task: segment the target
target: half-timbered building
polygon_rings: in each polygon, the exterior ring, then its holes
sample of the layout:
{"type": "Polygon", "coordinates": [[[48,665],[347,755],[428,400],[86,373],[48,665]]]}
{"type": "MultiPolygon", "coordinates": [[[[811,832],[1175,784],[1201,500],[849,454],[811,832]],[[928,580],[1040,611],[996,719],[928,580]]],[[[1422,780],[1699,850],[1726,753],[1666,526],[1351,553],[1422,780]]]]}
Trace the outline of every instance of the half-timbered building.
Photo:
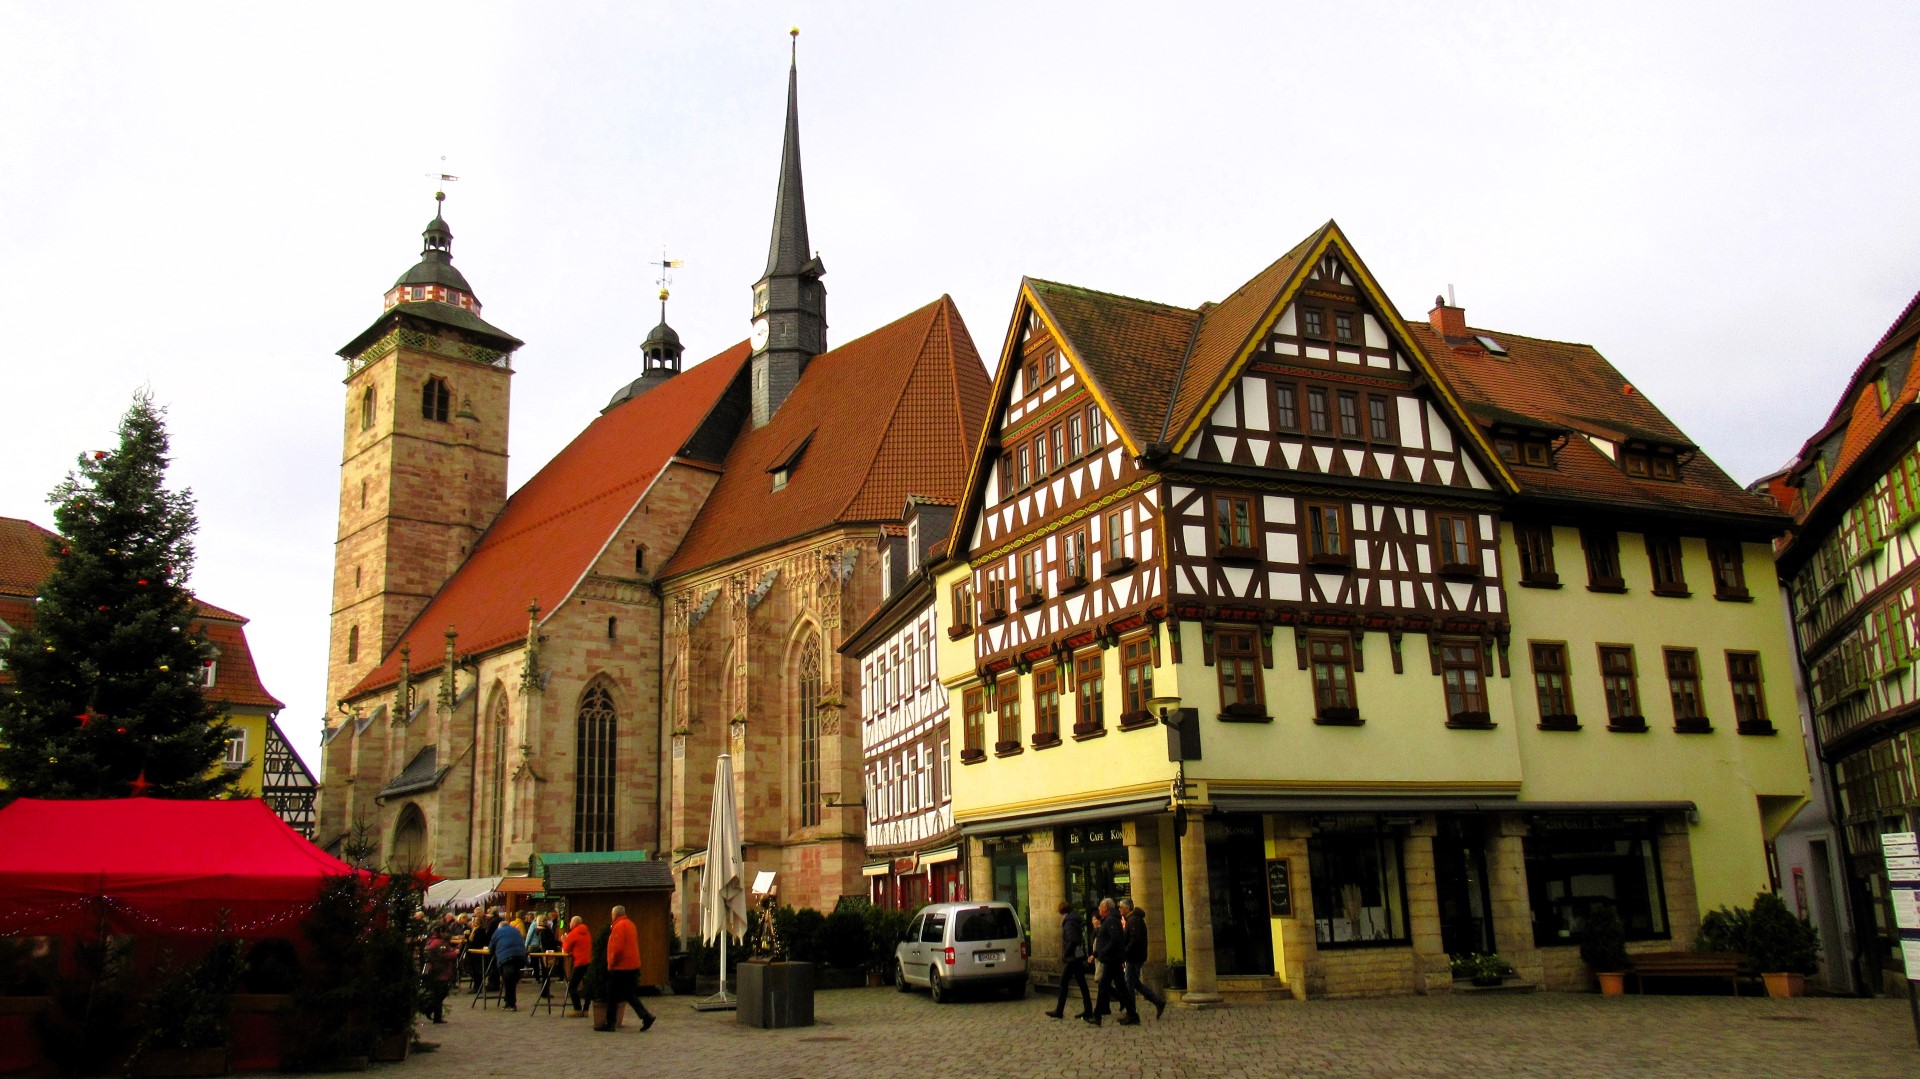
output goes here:
{"type": "MultiPolygon", "coordinates": [[[[1913,533],[1920,518],[1920,386],[1920,296],[1914,297],[1853,373],[1830,416],[1772,488],[1800,526],[1779,551],[1779,572],[1789,591],[1811,713],[1811,735],[1839,834],[1819,837],[1797,848],[1787,866],[1801,892],[1813,891],[1816,905],[1828,898],[1832,881],[1850,914],[1844,934],[1854,944],[1856,971],[1828,971],[1836,988],[1905,993],[1904,980],[1920,973],[1903,966],[1880,836],[1920,829],[1920,646],[1920,542],[1913,533]]],[[[1830,945],[1826,958],[1836,967],[1841,952],[1830,945]]],[[[1833,924],[1824,936],[1839,937],[1833,924]]]]}
{"type": "Polygon", "coordinates": [[[951,504],[918,497],[910,500],[900,524],[885,526],[880,535],[879,575],[887,594],[876,611],[851,633],[841,652],[858,662],[864,778],[861,805],[864,811],[867,859],[862,868],[872,903],[908,911],[924,903],[960,900],[963,896],[963,862],[951,810],[952,746],[947,695],[939,677],[935,636],[939,627],[934,592],[934,575],[942,563],[953,513],[951,504]]]}
{"type": "MultiPolygon", "coordinates": [[[[1425,325],[1404,322],[1338,228],[1330,222],[1225,299],[1190,310],[1031,278],[1021,284],[939,594],[955,746],[954,817],[967,838],[972,889],[1027,906],[1038,968],[1056,954],[1051,906],[1127,894],[1149,909],[1168,956],[1185,961],[1191,1002],[1217,1001],[1219,992],[1344,995],[1448,988],[1448,953],[1497,950],[1533,981],[1569,985],[1583,977],[1571,944],[1587,910],[1616,905],[1648,948],[1690,939],[1700,898],[1744,900],[1765,883],[1764,831],[1806,791],[1790,750],[1704,723],[1711,688],[1738,706],[1741,682],[1714,678],[1701,658],[1729,648],[1785,671],[1785,637],[1767,600],[1689,599],[1677,584],[1703,554],[1760,569],[1784,518],[1728,480],[1593,350],[1467,330],[1462,310],[1441,303],[1425,325]],[[1556,588],[1538,563],[1583,531],[1613,535],[1612,576],[1556,588]],[[1675,722],[1655,732],[1612,663],[1636,664],[1634,648],[1671,677],[1675,722]],[[1628,533],[1647,535],[1653,584],[1617,550],[1628,533]],[[1618,707],[1624,739],[1578,722],[1618,707]],[[1742,760],[1738,776],[1707,776],[1727,756],[1742,760]]],[[[1779,678],[1759,692],[1776,709],[1791,709],[1790,684],[1779,678]]]]}

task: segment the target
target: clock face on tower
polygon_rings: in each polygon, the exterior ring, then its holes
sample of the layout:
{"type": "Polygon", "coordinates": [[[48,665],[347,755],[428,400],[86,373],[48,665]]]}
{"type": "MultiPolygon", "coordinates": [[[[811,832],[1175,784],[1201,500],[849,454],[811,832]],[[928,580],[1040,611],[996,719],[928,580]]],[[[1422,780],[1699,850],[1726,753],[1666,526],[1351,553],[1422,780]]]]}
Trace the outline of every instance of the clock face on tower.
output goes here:
{"type": "Polygon", "coordinates": [[[763,350],[768,343],[770,331],[768,320],[764,317],[755,320],[752,325],[751,346],[752,350],[756,352],[763,350]]]}

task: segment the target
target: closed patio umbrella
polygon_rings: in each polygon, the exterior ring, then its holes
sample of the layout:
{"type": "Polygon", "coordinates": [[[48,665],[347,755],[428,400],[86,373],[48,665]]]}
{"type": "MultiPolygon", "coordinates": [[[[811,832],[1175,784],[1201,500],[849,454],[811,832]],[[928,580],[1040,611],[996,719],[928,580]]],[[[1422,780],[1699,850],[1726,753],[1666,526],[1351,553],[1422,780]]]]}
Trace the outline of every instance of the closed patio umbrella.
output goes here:
{"type": "Polygon", "coordinates": [[[733,999],[726,989],[726,950],[729,936],[744,936],[746,928],[746,900],[741,840],[730,755],[722,753],[716,760],[706,864],[702,890],[701,928],[702,938],[709,941],[718,939],[720,950],[720,992],[708,1001],[718,1004],[730,1003],[733,999]]]}

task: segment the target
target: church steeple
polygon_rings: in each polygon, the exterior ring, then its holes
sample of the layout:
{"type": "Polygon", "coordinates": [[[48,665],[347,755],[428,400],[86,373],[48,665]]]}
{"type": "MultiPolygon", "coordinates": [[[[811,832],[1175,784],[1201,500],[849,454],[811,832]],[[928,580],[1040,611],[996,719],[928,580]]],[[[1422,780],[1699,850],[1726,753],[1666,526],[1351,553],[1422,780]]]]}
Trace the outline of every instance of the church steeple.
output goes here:
{"type": "Polygon", "coordinates": [[[413,302],[441,302],[480,313],[481,306],[463,275],[452,263],[451,246],[453,234],[441,211],[445,200],[445,192],[436,192],[436,214],[423,231],[423,245],[420,261],[398,279],[385,296],[385,307],[390,309],[398,304],[413,302]]]}
{"type": "Polygon", "coordinates": [[[753,292],[752,383],[753,423],[757,427],[765,424],[796,385],[810,359],[826,350],[825,291],[820,279],[825,273],[824,265],[810,247],[806,220],[797,110],[797,28],[791,32],[795,42],[790,71],[783,146],[767,268],[753,292]]]}

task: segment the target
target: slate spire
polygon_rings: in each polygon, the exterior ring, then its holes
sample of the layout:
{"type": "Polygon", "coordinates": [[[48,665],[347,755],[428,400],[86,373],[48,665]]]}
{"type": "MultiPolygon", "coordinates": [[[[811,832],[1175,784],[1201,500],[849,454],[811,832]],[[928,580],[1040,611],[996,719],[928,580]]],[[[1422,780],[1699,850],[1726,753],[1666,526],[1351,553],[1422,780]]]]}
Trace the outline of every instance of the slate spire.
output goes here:
{"type": "Polygon", "coordinates": [[[826,351],[825,289],[820,280],[826,269],[811,249],[807,229],[799,141],[797,102],[797,28],[791,32],[796,42],[790,69],[782,153],[767,269],[753,289],[752,402],[754,427],[765,425],[801,378],[811,357],[826,351]]]}

